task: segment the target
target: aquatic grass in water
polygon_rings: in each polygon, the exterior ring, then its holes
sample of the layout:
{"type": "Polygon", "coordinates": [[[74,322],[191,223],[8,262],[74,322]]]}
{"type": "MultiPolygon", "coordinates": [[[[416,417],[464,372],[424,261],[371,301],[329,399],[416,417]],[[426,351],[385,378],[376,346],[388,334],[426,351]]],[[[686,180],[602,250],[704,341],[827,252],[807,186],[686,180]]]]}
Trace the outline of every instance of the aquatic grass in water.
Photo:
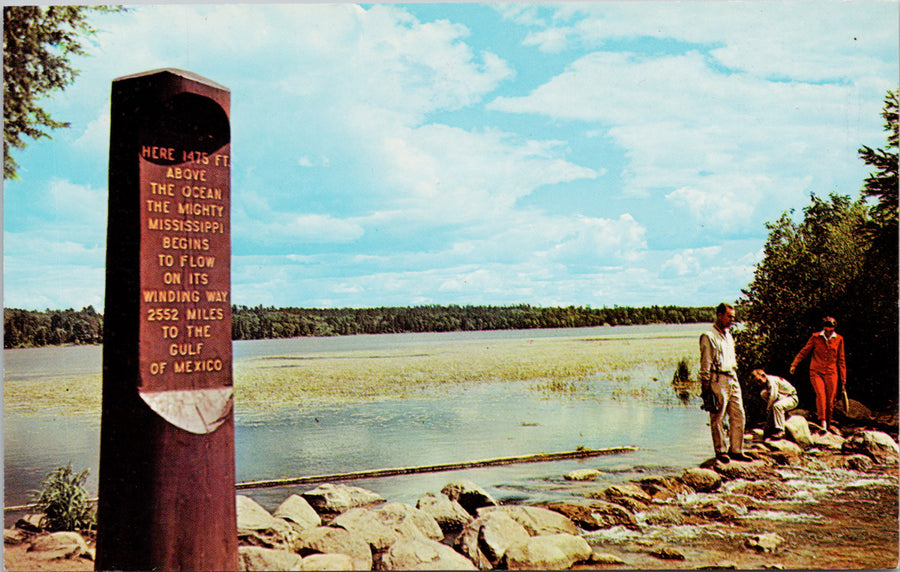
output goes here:
{"type": "Polygon", "coordinates": [[[242,360],[235,365],[236,397],[239,407],[272,409],[282,407],[350,401],[436,396],[446,389],[468,384],[532,381],[531,389],[546,393],[567,395],[579,391],[581,381],[591,380],[601,384],[612,380],[611,386],[628,385],[643,387],[642,391],[671,393],[671,387],[651,378],[635,380],[633,374],[636,369],[650,368],[657,372],[670,368],[696,344],[694,334],[680,336],[611,338],[602,341],[568,338],[451,341],[389,351],[379,350],[376,360],[370,351],[311,353],[298,360],[298,356],[242,360]]]}
{"type": "MultiPolygon", "coordinates": [[[[234,366],[236,410],[251,412],[270,411],[294,407],[441,395],[442,391],[461,386],[502,382],[533,382],[530,389],[550,395],[582,394],[583,383],[590,383],[593,390],[616,392],[617,398],[671,399],[671,385],[660,381],[668,378],[679,359],[695,349],[696,335],[689,333],[677,335],[622,336],[597,339],[559,338],[468,340],[425,342],[418,346],[392,349],[323,352],[241,359],[234,366]]],[[[7,412],[99,415],[102,390],[101,374],[7,380],[4,384],[4,402],[7,412]]]]}

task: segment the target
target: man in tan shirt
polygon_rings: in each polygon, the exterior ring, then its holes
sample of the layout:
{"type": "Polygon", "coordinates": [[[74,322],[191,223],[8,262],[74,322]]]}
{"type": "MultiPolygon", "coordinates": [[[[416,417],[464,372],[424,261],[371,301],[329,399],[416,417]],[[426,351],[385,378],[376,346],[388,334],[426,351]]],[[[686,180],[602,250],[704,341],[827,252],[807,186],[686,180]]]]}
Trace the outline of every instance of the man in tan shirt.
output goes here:
{"type": "Polygon", "coordinates": [[[723,303],[716,308],[716,320],[712,328],[700,335],[700,376],[702,393],[704,400],[704,409],[710,412],[710,424],[713,443],[717,461],[727,464],[730,460],[749,461],[752,460],[742,453],[745,420],[741,390],[737,376],[737,364],[733,339],[729,330],[734,321],[735,311],[731,304],[723,303]],[[728,442],[724,426],[724,418],[727,413],[729,419],[728,442]]]}

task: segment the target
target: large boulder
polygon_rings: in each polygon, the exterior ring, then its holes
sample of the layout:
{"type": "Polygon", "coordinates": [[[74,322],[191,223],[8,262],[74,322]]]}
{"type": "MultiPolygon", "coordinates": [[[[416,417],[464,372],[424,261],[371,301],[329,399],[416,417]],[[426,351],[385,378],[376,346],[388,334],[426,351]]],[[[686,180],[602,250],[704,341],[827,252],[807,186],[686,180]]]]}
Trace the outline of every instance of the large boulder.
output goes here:
{"type": "Polygon", "coordinates": [[[802,453],[803,449],[795,442],[785,439],[769,439],[765,441],[765,445],[772,451],[784,452],[797,454],[798,455],[802,453]]]}
{"type": "Polygon", "coordinates": [[[386,499],[374,492],[358,487],[340,484],[336,485],[327,483],[302,494],[303,498],[314,508],[317,513],[338,514],[353,508],[367,506],[387,501],[386,499]]]}
{"type": "Polygon", "coordinates": [[[749,480],[776,479],[781,478],[775,469],[763,461],[757,460],[749,462],[736,462],[727,464],[717,463],[714,470],[728,480],[742,479],[749,480]]]}
{"type": "Polygon", "coordinates": [[[842,399],[838,399],[837,402],[838,405],[835,409],[845,416],[847,419],[862,423],[866,423],[871,421],[874,419],[874,415],[870,409],[860,402],[852,399],[848,399],[849,408],[845,410],[842,399]]]}
{"type": "Polygon", "coordinates": [[[786,420],[784,429],[787,435],[797,444],[805,448],[812,445],[811,437],[812,437],[809,425],[805,417],[798,415],[792,415],[786,420]]]}
{"type": "Polygon", "coordinates": [[[746,543],[748,547],[753,548],[759,552],[764,552],[768,553],[776,551],[781,544],[785,541],[782,537],[775,533],[765,533],[763,534],[757,534],[752,536],[747,539],[746,543]]]}
{"type": "Polygon", "coordinates": [[[635,483],[650,496],[654,500],[664,501],[675,498],[679,495],[686,495],[695,492],[694,490],[675,477],[671,476],[653,476],[640,479],[635,483]]]}
{"type": "Polygon", "coordinates": [[[862,430],[856,432],[846,439],[842,446],[842,452],[846,454],[864,454],[869,456],[877,462],[881,462],[897,460],[900,455],[900,448],[897,443],[887,434],[879,431],[862,430]]]}
{"type": "Polygon", "coordinates": [[[467,512],[476,517],[479,508],[489,506],[497,506],[499,503],[486,491],[472,481],[463,479],[447,483],[440,492],[452,500],[458,502],[467,512]]]}
{"type": "Polygon", "coordinates": [[[699,492],[713,492],[721,486],[722,482],[722,476],[714,470],[702,468],[688,468],[683,471],[680,479],[686,485],[699,492]]]}
{"type": "Polygon", "coordinates": [[[643,490],[640,486],[630,483],[624,484],[612,485],[604,489],[598,497],[606,501],[622,505],[632,511],[639,511],[646,510],[651,500],[650,495],[643,490]]]}
{"type": "Polygon", "coordinates": [[[732,521],[747,514],[748,510],[743,504],[732,504],[721,498],[714,497],[701,500],[697,502],[688,504],[684,508],[687,513],[707,520],[726,521],[732,521]]]}
{"type": "Polygon", "coordinates": [[[436,521],[428,514],[409,505],[398,503],[389,503],[376,509],[354,508],[338,516],[331,522],[331,526],[341,527],[353,533],[367,542],[374,551],[383,551],[402,538],[422,537],[437,540],[443,539],[443,533],[436,521]]]}
{"type": "Polygon", "coordinates": [[[445,533],[457,532],[474,519],[457,501],[452,500],[444,494],[435,495],[431,493],[427,493],[417,500],[416,508],[432,516],[445,533]]]}
{"type": "Polygon", "coordinates": [[[241,544],[273,548],[286,548],[291,545],[296,534],[294,528],[284,519],[274,517],[253,499],[243,495],[236,495],[237,526],[238,538],[241,544]]]}
{"type": "Polygon", "coordinates": [[[382,556],[378,568],[382,570],[478,570],[471,560],[444,544],[427,538],[419,537],[417,538],[405,538],[392,545],[388,551],[382,556]]]}
{"type": "Polygon", "coordinates": [[[322,524],[320,516],[304,498],[298,495],[294,494],[288,497],[276,510],[272,516],[286,520],[298,530],[303,530],[316,527],[322,524]]]}
{"type": "Polygon", "coordinates": [[[257,546],[240,546],[238,549],[238,554],[240,565],[240,570],[251,572],[260,571],[286,571],[299,570],[301,565],[302,557],[295,553],[287,550],[266,548],[257,546]]]}
{"type": "Polygon", "coordinates": [[[515,506],[487,507],[479,510],[479,515],[495,512],[504,512],[525,528],[529,535],[534,536],[561,533],[577,534],[578,530],[574,523],[564,515],[546,508],[534,506],[519,505],[515,506]]]}
{"type": "Polygon", "coordinates": [[[354,561],[350,556],[343,554],[327,553],[329,554],[314,553],[303,558],[299,570],[306,572],[338,572],[350,570],[354,570],[354,561]]]}
{"type": "Polygon", "coordinates": [[[28,549],[28,551],[36,552],[39,559],[46,560],[62,559],[81,556],[83,554],[88,554],[89,550],[86,542],[82,536],[76,532],[65,531],[63,532],[56,532],[35,537],[28,549]]]}
{"type": "Polygon", "coordinates": [[[829,431],[829,432],[813,434],[811,437],[812,446],[824,449],[841,450],[845,439],[841,436],[829,431]]]}
{"type": "Polygon", "coordinates": [[[755,499],[767,500],[784,499],[790,499],[796,491],[794,487],[781,481],[768,479],[768,480],[749,481],[737,484],[732,490],[733,493],[746,495],[755,499]]]}
{"type": "Polygon", "coordinates": [[[293,551],[305,557],[314,553],[327,554],[343,554],[352,558],[353,570],[371,570],[373,563],[372,554],[369,544],[343,528],[327,527],[318,527],[302,531],[294,543],[293,551]]]}
{"type": "Polygon", "coordinates": [[[470,559],[478,568],[483,570],[492,568],[499,563],[506,550],[512,545],[526,541],[530,536],[524,526],[517,522],[505,512],[486,512],[467,525],[456,539],[455,548],[470,559]]]}
{"type": "Polygon", "coordinates": [[[31,513],[25,515],[16,521],[15,526],[17,528],[29,532],[43,532],[44,518],[42,514],[31,513]]]}
{"type": "Polygon", "coordinates": [[[585,539],[576,535],[562,533],[557,534],[531,537],[524,542],[513,545],[506,551],[503,561],[506,569],[513,570],[527,569],[548,570],[562,570],[567,569],[577,562],[588,560],[592,557],[593,551],[585,539]]]}
{"type": "Polygon", "coordinates": [[[675,506],[661,506],[653,509],[644,514],[643,518],[645,523],[652,526],[680,526],[688,522],[683,512],[675,506]]]}
{"type": "Polygon", "coordinates": [[[602,475],[601,471],[594,469],[578,469],[568,472],[563,476],[565,480],[578,481],[597,480],[602,475]]]}
{"type": "Polygon", "coordinates": [[[620,505],[597,499],[572,499],[548,502],[544,506],[548,509],[558,512],[570,519],[578,526],[585,530],[593,530],[622,526],[633,529],[639,529],[638,524],[633,513],[620,505]]]}

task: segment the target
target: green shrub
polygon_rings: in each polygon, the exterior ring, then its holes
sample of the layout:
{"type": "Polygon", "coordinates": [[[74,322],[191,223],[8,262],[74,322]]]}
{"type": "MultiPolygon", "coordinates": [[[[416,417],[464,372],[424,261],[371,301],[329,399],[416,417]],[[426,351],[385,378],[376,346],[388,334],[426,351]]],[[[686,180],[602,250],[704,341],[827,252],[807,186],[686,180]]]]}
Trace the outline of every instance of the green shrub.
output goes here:
{"type": "Polygon", "coordinates": [[[40,490],[35,493],[37,506],[44,516],[44,526],[51,531],[74,530],[82,530],[91,528],[95,524],[96,516],[84,486],[89,470],[75,474],[69,462],[68,466],[55,468],[43,481],[40,490]]]}

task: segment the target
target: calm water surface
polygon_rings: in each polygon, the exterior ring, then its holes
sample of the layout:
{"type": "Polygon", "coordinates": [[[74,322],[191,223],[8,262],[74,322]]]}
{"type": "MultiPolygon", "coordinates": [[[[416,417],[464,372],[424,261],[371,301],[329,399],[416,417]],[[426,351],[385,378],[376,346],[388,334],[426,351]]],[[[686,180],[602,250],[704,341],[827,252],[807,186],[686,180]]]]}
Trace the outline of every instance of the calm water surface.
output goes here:
{"type": "MultiPolygon", "coordinates": [[[[705,415],[694,401],[684,404],[664,391],[642,399],[617,397],[599,380],[590,380],[575,394],[545,394],[530,388],[530,383],[487,384],[457,389],[443,397],[284,410],[251,415],[236,404],[236,469],[238,482],[254,480],[450,462],[575,449],[636,445],[638,452],[576,461],[530,464],[349,482],[376,491],[389,499],[413,504],[424,492],[437,492],[453,478],[470,478],[503,499],[551,497],[563,474],[578,467],[603,469],[611,481],[627,479],[642,473],[694,465],[709,457],[711,446],[705,415]]],[[[28,491],[36,489],[49,470],[71,461],[75,470],[89,469],[89,494],[96,495],[99,454],[99,415],[66,416],[18,413],[4,416],[4,496],[6,506],[28,503],[28,491]]],[[[234,361],[272,355],[294,355],[315,352],[384,349],[471,339],[524,339],[550,337],[595,337],[702,332],[704,324],[512,331],[374,335],[234,342],[234,361]]],[[[96,346],[4,351],[4,376],[7,381],[101,373],[102,349],[96,346]]],[[[282,488],[246,492],[272,509],[290,494],[309,489],[309,485],[294,489],[282,488]]],[[[629,373],[640,383],[667,384],[672,374],[644,367],[629,373]]]]}

